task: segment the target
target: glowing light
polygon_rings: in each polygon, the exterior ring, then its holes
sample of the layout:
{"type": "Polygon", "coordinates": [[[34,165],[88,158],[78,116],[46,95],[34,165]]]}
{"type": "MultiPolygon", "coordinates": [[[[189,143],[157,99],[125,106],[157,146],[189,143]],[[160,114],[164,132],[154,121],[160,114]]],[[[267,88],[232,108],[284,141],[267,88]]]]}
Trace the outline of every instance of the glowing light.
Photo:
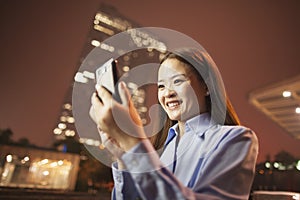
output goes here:
{"type": "Polygon", "coordinates": [[[60,121],[65,122],[67,121],[67,117],[65,116],[61,116],[60,119],[60,121]]]}
{"type": "Polygon", "coordinates": [[[266,162],[265,165],[266,168],[270,168],[271,166],[270,162],[266,162]]]}
{"type": "Polygon", "coordinates": [[[141,119],[143,125],[144,123],[144,125],[147,124],[147,120],[145,119],[141,119]]]}
{"type": "Polygon", "coordinates": [[[89,80],[85,77],[84,77],[83,73],[79,72],[77,72],[74,78],[75,81],[81,83],[87,83],[88,81],[89,80]]]}
{"type": "Polygon", "coordinates": [[[28,156],[27,156],[25,157],[24,158],[25,163],[26,162],[30,160],[28,156]]]}
{"type": "Polygon", "coordinates": [[[91,146],[98,146],[100,149],[100,146],[101,144],[99,140],[96,140],[88,138],[80,138],[79,141],[80,143],[84,143],[91,146]]]}
{"type": "Polygon", "coordinates": [[[96,14],[95,18],[94,25],[95,24],[97,24],[95,21],[100,21],[102,21],[101,22],[118,29],[122,31],[124,31],[131,28],[131,24],[126,20],[123,20],[119,18],[112,18],[108,16],[104,13],[99,12],[99,13],[96,14]]]}
{"type": "Polygon", "coordinates": [[[100,141],[96,140],[94,142],[94,146],[100,146],[101,145],[100,141]]]}
{"type": "Polygon", "coordinates": [[[292,93],[289,91],[283,91],[282,96],[286,98],[291,96],[292,93]]]}
{"type": "Polygon", "coordinates": [[[57,165],[61,165],[59,166],[63,165],[64,162],[61,160],[60,159],[57,163],[59,164],[57,165]]]}
{"type": "Polygon", "coordinates": [[[13,156],[11,155],[7,155],[6,158],[7,163],[8,162],[12,162],[13,158],[13,156]]]}
{"type": "Polygon", "coordinates": [[[94,20],[94,24],[99,24],[99,20],[94,20]]]}
{"type": "Polygon", "coordinates": [[[275,167],[273,168],[279,168],[279,166],[280,166],[278,162],[274,162],[273,166],[275,167]]]}
{"type": "Polygon", "coordinates": [[[71,104],[70,103],[66,103],[65,105],[64,103],[64,109],[71,110],[72,108],[71,104]]]}
{"type": "Polygon", "coordinates": [[[80,143],[84,143],[85,141],[85,139],[84,138],[80,138],[79,141],[80,143]]]}
{"type": "Polygon", "coordinates": [[[292,198],[296,200],[299,200],[300,198],[300,194],[294,194],[292,198]]]}
{"type": "Polygon", "coordinates": [[[91,43],[93,46],[98,47],[100,46],[100,42],[97,40],[92,40],[91,43]]]}
{"type": "Polygon", "coordinates": [[[73,130],[66,130],[65,133],[65,135],[71,137],[75,136],[75,131],[73,130]]]}
{"type": "Polygon", "coordinates": [[[299,159],[296,165],[296,169],[300,171],[300,161],[299,159]]]}
{"type": "Polygon", "coordinates": [[[49,171],[44,171],[41,173],[45,176],[48,176],[50,174],[49,171]]]}
{"type": "Polygon", "coordinates": [[[100,25],[96,24],[95,26],[94,24],[94,29],[104,33],[108,35],[114,35],[114,31],[110,29],[104,27],[100,25]]]}
{"type": "Polygon", "coordinates": [[[138,110],[141,112],[147,112],[148,108],[144,106],[142,108],[141,106],[138,110]]]}
{"type": "Polygon", "coordinates": [[[93,145],[94,143],[92,139],[88,139],[84,142],[88,145],[93,145]]]}
{"type": "Polygon", "coordinates": [[[54,134],[56,135],[60,135],[62,132],[62,130],[58,128],[55,128],[53,131],[54,134]]]}
{"type": "Polygon", "coordinates": [[[123,58],[124,61],[129,61],[130,59],[131,58],[127,55],[126,54],[123,58]]]}
{"type": "Polygon", "coordinates": [[[67,128],[66,127],[66,124],[63,123],[59,123],[58,126],[58,128],[63,129],[67,128]]]}
{"type": "Polygon", "coordinates": [[[95,74],[91,72],[87,71],[83,71],[83,75],[87,78],[94,80],[95,78],[95,74]]]}
{"type": "Polygon", "coordinates": [[[136,90],[138,88],[137,84],[136,84],[132,82],[128,82],[127,84],[128,88],[133,89],[131,90],[136,90]]]}
{"type": "Polygon", "coordinates": [[[68,117],[67,119],[68,123],[74,123],[75,121],[74,117],[68,117]]]}
{"type": "Polygon", "coordinates": [[[300,114],[300,107],[297,107],[295,110],[296,113],[299,114],[300,114]]]}
{"type": "Polygon", "coordinates": [[[53,162],[49,165],[52,167],[56,167],[58,165],[57,162],[53,162]]]}
{"type": "Polygon", "coordinates": [[[129,66],[124,66],[123,69],[124,72],[128,72],[130,70],[129,66]]]}
{"type": "Polygon", "coordinates": [[[44,159],[39,162],[40,165],[46,164],[50,161],[48,159],[44,159]]]}

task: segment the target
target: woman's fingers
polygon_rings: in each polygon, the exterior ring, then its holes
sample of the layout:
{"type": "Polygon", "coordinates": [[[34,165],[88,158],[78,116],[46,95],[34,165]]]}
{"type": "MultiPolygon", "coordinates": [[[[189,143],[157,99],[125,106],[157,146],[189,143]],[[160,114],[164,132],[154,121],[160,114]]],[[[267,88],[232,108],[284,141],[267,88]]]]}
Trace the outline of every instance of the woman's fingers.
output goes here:
{"type": "MultiPolygon", "coordinates": [[[[110,104],[112,101],[112,96],[110,92],[105,88],[97,84],[96,87],[96,88],[98,95],[101,99],[104,105],[110,105],[110,104]]],[[[100,103],[100,100],[99,101],[100,103]]]]}
{"type": "Polygon", "coordinates": [[[101,139],[103,145],[114,155],[118,158],[119,158],[124,154],[124,150],[120,148],[120,146],[117,141],[110,137],[109,136],[107,133],[100,131],[102,132],[99,132],[101,139]]]}
{"type": "Polygon", "coordinates": [[[121,81],[123,82],[120,82],[118,86],[120,98],[121,98],[122,104],[123,105],[127,107],[128,107],[128,103],[130,100],[130,94],[126,86],[125,82],[121,81]]]}

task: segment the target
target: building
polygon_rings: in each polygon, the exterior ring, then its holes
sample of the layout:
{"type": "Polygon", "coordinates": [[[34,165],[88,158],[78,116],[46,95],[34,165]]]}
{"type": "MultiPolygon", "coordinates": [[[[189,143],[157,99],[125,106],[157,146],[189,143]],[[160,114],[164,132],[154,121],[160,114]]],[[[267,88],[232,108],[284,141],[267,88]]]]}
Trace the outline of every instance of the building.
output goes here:
{"type": "Polygon", "coordinates": [[[1,176],[0,179],[0,187],[22,188],[66,190],[71,191],[75,189],[80,158],[79,155],[59,152],[47,149],[37,148],[32,148],[7,145],[0,145],[0,156],[1,160],[0,171],[1,176]]]}
{"type": "MultiPolygon", "coordinates": [[[[113,7],[102,3],[99,9],[95,14],[91,22],[91,28],[78,63],[78,70],[74,75],[75,82],[71,85],[69,90],[66,94],[65,101],[62,106],[61,114],[56,125],[53,130],[56,140],[61,144],[58,149],[62,151],[68,151],[64,141],[68,138],[73,137],[82,144],[86,146],[92,146],[99,147],[100,143],[95,125],[90,120],[88,115],[89,105],[85,102],[90,102],[90,96],[94,90],[95,80],[95,67],[99,67],[99,63],[104,62],[90,59],[86,60],[88,54],[96,48],[104,52],[120,55],[117,59],[118,63],[118,72],[119,76],[124,76],[133,68],[146,62],[157,63],[160,56],[165,52],[150,48],[146,46],[153,46],[153,42],[158,44],[165,48],[163,43],[152,38],[149,34],[140,32],[130,32],[130,28],[139,27],[139,25],[121,14],[113,7]],[[142,49],[132,52],[125,53],[116,47],[105,43],[105,40],[114,35],[127,30],[129,37],[133,38],[134,44],[138,47],[142,47],[142,49]],[[75,123],[76,118],[79,119],[75,123]],[[76,107],[74,111],[74,106],[76,107]]],[[[147,101],[146,94],[149,87],[143,87],[139,88],[137,84],[133,82],[129,82],[128,87],[132,90],[134,102],[142,119],[144,124],[149,123],[148,110],[149,101],[147,101]]]]}

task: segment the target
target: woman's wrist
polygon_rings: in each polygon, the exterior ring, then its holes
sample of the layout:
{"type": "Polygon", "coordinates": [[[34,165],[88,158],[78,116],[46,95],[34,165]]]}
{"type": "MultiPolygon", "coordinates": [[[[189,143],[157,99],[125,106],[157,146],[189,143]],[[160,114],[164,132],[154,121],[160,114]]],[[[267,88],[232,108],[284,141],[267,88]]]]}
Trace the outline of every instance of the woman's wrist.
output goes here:
{"type": "Polygon", "coordinates": [[[129,151],[141,141],[141,139],[139,138],[134,137],[130,136],[122,142],[120,144],[121,148],[125,150],[125,152],[128,152],[129,151]]]}

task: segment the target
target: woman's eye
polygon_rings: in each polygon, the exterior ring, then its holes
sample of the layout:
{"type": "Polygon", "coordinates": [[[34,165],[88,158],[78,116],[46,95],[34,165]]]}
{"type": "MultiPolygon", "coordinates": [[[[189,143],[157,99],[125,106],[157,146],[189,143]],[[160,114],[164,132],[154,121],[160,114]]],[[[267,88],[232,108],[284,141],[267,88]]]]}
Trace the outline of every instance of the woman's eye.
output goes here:
{"type": "Polygon", "coordinates": [[[174,84],[179,84],[183,82],[184,81],[180,79],[176,79],[175,81],[174,79],[174,84]]]}
{"type": "Polygon", "coordinates": [[[164,87],[164,85],[160,84],[158,85],[158,89],[163,89],[164,87]]]}

